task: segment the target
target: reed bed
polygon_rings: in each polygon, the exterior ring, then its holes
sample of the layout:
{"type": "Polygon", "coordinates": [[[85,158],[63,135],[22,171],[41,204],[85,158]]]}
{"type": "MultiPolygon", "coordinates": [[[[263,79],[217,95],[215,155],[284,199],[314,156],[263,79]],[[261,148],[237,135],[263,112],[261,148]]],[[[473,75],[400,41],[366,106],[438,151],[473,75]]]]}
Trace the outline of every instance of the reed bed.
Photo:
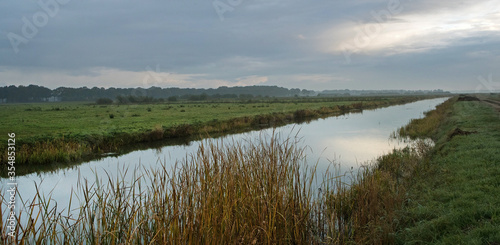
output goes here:
{"type": "Polygon", "coordinates": [[[408,137],[412,139],[416,139],[420,138],[431,137],[436,141],[440,135],[436,134],[440,124],[450,115],[450,109],[457,100],[458,98],[454,97],[437,106],[436,108],[425,113],[425,117],[417,119],[412,119],[406,126],[399,128],[398,136],[403,137],[408,137]]]}
{"type": "MultiPolygon", "coordinates": [[[[331,170],[324,173],[316,173],[316,167],[307,164],[306,147],[299,147],[297,136],[284,138],[274,134],[255,140],[225,144],[208,141],[201,144],[197,152],[169,169],[162,163],[158,169],[147,169],[132,172],[135,181],[128,183],[122,180],[129,170],[124,170],[121,176],[95,176],[96,180],[91,184],[85,179],[80,180],[77,191],[71,196],[70,205],[62,209],[40,194],[30,200],[23,202],[25,207],[18,216],[18,224],[14,237],[7,236],[6,224],[2,227],[1,240],[4,244],[344,244],[348,243],[369,244],[379,244],[390,243],[393,226],[394,209],[403,203],[406,179],[413,174],[423,151],[408,148],[388,155],[379,159],[377,164],[363,167],[360,171],[340,174],[338,165],[332,165],[331,170]]],[[[4,221],[5,212],[3,204],[0,216],[4,221]]],[[[6,202],[5,193],[1,193],[2,203],[6,202]]]]}

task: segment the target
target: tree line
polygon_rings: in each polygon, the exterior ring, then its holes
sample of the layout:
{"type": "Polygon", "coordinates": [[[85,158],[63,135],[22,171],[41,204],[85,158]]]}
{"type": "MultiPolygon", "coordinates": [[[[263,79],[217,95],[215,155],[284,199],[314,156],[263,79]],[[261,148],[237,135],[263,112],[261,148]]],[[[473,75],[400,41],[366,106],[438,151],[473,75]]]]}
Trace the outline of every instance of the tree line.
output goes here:
{"type": "Polygon", "coordinates": [[[144,101],[150,100],[171,101],[179,99],[190,100],[201,100],[223,98],[239,98],[272,97],[305,96],[315,95],[315,91],[296,89],[298,88],[291,89],[275,86],[267,86],[223,87],[206,89],[200,88],[162,88],[158,87],[142,88],[103,88],[95,87],[91,88],[85,87],[76,88],[62,87],[51,89],[41,86],[36,85],[22,86],[24,85],[16,86],[12,85],[8,86],[0,87],[0,103],[36,102],[61,101],[95,101],[99,99],[106,99],[117,100],[124,103],[129,102],[136,102],[137,99],[144,101]]]}

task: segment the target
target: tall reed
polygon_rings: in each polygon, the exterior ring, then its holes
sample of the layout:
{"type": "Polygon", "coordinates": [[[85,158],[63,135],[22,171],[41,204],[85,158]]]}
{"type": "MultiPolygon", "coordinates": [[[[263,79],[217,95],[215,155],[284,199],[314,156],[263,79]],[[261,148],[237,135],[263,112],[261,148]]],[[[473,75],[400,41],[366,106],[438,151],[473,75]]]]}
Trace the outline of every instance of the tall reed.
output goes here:
{"type": "Polygon", "coordinates": [[[435,109],[425,112],[425,118],[413,119],[405,126],[399,129],[398,135],[402,137],[408,137],[412,139],[422,138],[427,137],[433,137],[435,141],[440,137],[436,132],[439,126],[451,112],[450,111],[451,106],[458,100],[454,97],[437,106],[435,109]]]}

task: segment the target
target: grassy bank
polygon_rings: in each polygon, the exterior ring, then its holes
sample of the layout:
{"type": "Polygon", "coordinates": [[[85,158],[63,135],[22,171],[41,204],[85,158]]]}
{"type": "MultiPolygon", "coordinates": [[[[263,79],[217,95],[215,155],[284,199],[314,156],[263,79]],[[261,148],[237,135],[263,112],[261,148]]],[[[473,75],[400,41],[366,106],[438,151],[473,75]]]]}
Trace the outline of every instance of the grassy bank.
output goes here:
{"type": "MultiPolygon", "coordinates": [[[[20,168],[18,174],[25,172],[22,168],[28,169],[30,165],[49,164],[56,162],[69,162],[106,152],[118,151],[120,147],[136,143],[206,134],[225,133],[246,130],[258,127],[268,127],[355,111],[411,102],[423,97],[375,97],[344,100],[335,99],[281,100],[263,102],[231,103],[189,103],[134,105],[99,105],[74,103],[1,105],[0,113],[4,122],[0,127],[1,140],[9,133],[16,132],[16,163],[20,168]]],[[[1,144],[0,152],[6,152],[6,144],[1,144]]],[[[6,162],[5,153],[0,158],[1,164],[6,162]]],[[[5,176],[3,167],[0,174],[5,176]]]]}
{"type": "Polygon", "coordinates": [[[396,234],[396,242],[402,244],[500,244],[500,116],[494,109],[480,101],[454,101],[426,120],[416,121],[400,131],[413,136],[430,136],[436,140],[437,144],[426,165],[416,177],[406,200],[407,204],[398,216],[398,230],[396,234]]]}

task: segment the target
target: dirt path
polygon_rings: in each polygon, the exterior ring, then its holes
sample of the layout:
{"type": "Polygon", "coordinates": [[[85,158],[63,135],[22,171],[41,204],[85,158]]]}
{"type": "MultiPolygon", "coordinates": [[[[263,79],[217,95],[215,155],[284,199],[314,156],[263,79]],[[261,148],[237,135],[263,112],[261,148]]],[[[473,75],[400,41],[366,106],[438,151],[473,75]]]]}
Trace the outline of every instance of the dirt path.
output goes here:
{"type": "Polygon", "coordinates": [[[481,99],[482,102],[487,104],[491,106],[497,110],[499,113],[500,111],[500,101],[491,99],[481,99]]]}
{"type": "Polygon", "coordinates": [[[500,99],[497,94],[497,96],[492,96],[486,95],[482,94],[484,95],[477,95],[477,98],[482,102],[494,108],[498,112],[500,113],[500,99]]]}

